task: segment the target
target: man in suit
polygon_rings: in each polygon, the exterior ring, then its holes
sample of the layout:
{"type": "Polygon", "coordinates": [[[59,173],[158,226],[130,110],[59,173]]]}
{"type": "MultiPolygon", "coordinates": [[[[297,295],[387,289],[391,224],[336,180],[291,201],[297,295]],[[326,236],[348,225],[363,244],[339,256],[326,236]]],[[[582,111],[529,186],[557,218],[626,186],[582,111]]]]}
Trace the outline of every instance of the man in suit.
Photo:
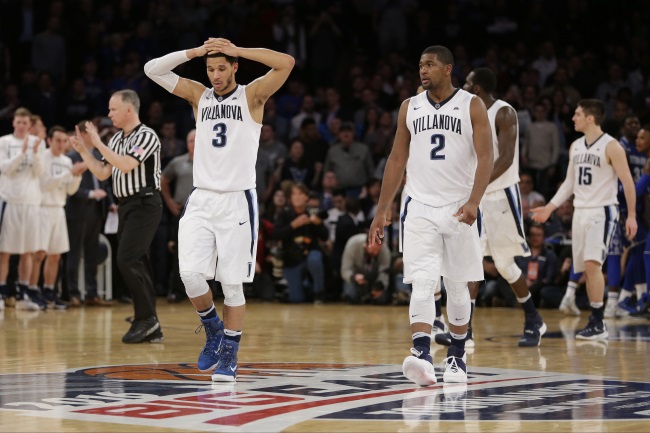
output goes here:
{"type": "MultiPolygon", "coordinates": [[[[84,260],[85,288],[85,305],[92,306],[110,306],[114,303],[105,300],[98,296],[96,275],[99,257],[99,238],[112,197],[107,188],[102,186],[98,179],[88,170],[83,173],[81,183],[77,192],[69,197],[66,206],[66,217],[68,225],[70,249],[67,255],[66,266],[67,283],[71,307],[78,307],[82,304],[78,281],[78,270],[82,252],[84,260]]],[[[80,122],[78,125],[85,143],[89,149],[94,149],[85,131],[85,122],[80,122]]],[[[77,151],[72,151],[67,155],[75,163],[83,160],[77,151]]]]}

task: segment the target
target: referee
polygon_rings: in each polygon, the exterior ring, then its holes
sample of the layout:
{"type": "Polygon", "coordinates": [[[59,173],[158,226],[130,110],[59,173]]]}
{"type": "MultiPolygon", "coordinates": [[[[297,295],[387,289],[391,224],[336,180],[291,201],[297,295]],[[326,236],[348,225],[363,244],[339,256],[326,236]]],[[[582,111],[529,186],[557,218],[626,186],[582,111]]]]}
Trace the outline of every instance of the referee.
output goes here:
{"type": "Polygon", "coordinates": [[[162,204],[160,193],[160,156],[161,144],[155,132],[140,122],[139,115],[140,101],[137,93],[131,90],[122,90],[114,93],[109,100],[109,116],[114,126],[120,129],[111,139],[107,146],[101,141],[96,127],[91,122],[86,122],[86,131],[89,135],[93,145],[104,157],[100,162],[84,147],[78,127],[76,137],[71,137],[72,146],[81,155],[89,170],[101,181],[112,176],[113,193],[118,201],[118,212],[119,218],[117,262],[126,285],[132,296],[134,305],[134,319],[130,328],[122,339],[123,343],[162,342],[163,336],[155,308],[156,297],[149,254],[150,246],[161,218],[162,204]]]}

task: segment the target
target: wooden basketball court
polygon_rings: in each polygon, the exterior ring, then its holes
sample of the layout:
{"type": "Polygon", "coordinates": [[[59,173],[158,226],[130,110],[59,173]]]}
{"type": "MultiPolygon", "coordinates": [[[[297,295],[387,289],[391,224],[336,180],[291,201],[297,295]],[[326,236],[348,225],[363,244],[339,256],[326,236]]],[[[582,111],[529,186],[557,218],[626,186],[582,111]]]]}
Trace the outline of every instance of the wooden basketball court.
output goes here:
{"type": "MultiPolygon", "coordinates": [[[[206,337],[193,333],[200,322],[188,301],[178,304],[159,303],[159,313],[165,337],[164,344],[125,345],[119,341],[130,325],[124,319],[133,313],[130,305],[32,313],[10,309],[0,312],[0,430],[9,432],[148,431],[291,431],[329,432],[342,431],[455,431],[519,431],[650,432],[650,326],[647,320],[631,319],[608,321],[610,341],[578,343],[571,335],[587,323],[587,311],[580,317],[567,317],[556,311],[541,310],[549,329],[539,348],[518,348],[516,343],[523,326],[523,312],[514,309],[478,308],[474,321],[476,348],[468,358],[469,382],[466,388],[446,388],[442,383],[420,389],[401,376],[401,364],[410,347],[407,307],[350,306],[341,304],[311,305],[264,304],[250,301],[239,357],[240,371],[236,385],[212,385],[208,375],[196,371],[195,362],[206,337]]],[[[441,364],[447,349],[433,344],[434,361],[441,364]]]]}

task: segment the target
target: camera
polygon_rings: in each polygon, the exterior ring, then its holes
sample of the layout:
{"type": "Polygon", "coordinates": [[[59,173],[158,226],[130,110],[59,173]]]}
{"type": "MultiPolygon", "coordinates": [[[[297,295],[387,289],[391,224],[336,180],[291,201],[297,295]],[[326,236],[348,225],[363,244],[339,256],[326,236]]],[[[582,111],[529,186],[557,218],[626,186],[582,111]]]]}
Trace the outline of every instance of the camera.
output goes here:
{"type": "Polygon", "coordinates": [[[320,209],[315,207],[310,207],[306,209],[306,213],[311,217],[311,216],[315,216],[322,220],[323,220],[327,219],[328,215],[326,211],[320,209]]]}

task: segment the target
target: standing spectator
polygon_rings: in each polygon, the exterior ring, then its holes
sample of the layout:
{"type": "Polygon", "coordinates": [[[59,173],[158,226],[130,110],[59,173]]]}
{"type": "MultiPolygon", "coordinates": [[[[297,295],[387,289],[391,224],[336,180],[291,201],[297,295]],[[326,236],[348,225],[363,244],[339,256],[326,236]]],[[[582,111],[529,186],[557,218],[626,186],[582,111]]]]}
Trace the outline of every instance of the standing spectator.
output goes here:
{"type": "Polygon", "coordinates": [[[66,43],[63,37],[59,34],[60,26],[60,21],[58,17],[51,16],[48,20],[47,27],[45,31],[36,35],[33,41],[31,54],[32,58],[32,64],[38,72],[47,72],[51,74],[53,80],[57,85],[61,84],[66,77],[66,67],[67,63],[66,50],[66,43]]]}
{"type": "Polygon", "coordinates": [[[46,305],[38,291],[30,291],[28,287],[33,265],[33,253],[38,250],[40,243],[40,211],[41,194],[39,180],[42,170],[42,156],[45,146],[40,138],[29,134],[31,112],[24,108],[17,108],[14,114],[13,125],[13,133],[0,138],[0,196],[3,202],[2,217],[0,231],[0,309],[4,309],[4,301],[9,295],[7,284],[10,255],[19,254],[16,308],[30,310],[46,309],[46,305]]]}
{"type": "Polygon", "coordinates": [[[544,41],[540,47],[540,56],[532,63],[532,67],[539,71],[539,82],[537,83],[541,89],[547,84],[547,78],[553,74],[557,67],[557,59],[555,55],[555,49],[551,41],[544,41]]]}
{"type": "Polygon", "coordinates": [[[548,120],[548,112],[544,104],[540,102],[535,104],[533,113],[534,121],[529,127],[526,133],[522,146],[521,153],[522,167],[532,173],[538,189],[545,197],[549,196],[553,193],[555,184],[552,180],[555,176],[556,164],[559,156],[560,148],[559,135],[556,127],[552,122],[548,120]]]}
{"type": "Polygon", "coordinates": [[[289,138],[293,139],[294,138],[299,135],[301,127],[303,122],[306,118],[310,118],[314,120],[317,125],[321,122],[321,114],[315,110],[315,104],[314,99],[312,95],[305,95],[302,100],[300,112],[295,115],[291,118],[290,125],[290,129],[289,138]]]}
{"type": "Polygon", "coordinates": [[[287,157],[287,146],[280,140],[276,139],[275,126],[270,123],[265,123],[262,127],[260,135],[259,152],[267,155],[274,169],[287,157]]]}
{"type": "Polygon", "coordinates": [[[351,237],[346,243],[342,258],[340,271],[343,282],[343,292],[342,299],[351,303],[388,303],[389,274],[391,259],[391,252],[386,244],[380,244],[368,245],[368,238],[366,233],[360,233],[351,237]]]}
{"type": "MultiPolygon", "coordinates": [[[[114,304],[98,296],[97,273],[99,258],[99,236],[103,228],[108,209],[113,200],[109,190],[90,170],[82,172],[80,185],[76,192],[69,197],[65,207],[69,241],[69,251],[66,255],[65,264],[66,280],[70,307],[81,307],[81,294],[79,288],[79,265],[83,254],[84,272],[85,304],[89,306],[110,306],[114,304]]],[[[90,137],[86,129],[86,122],[82,121],[77,126],[83,145],[96,158],[101,158],[101,154],[93,148],[90,137]]],[[[73,150],[67,154],[73,164],[82,163],[83,159],[79,151],[73,150]]]]}
{"type": "Polygon", "coordinates": [[[51,308],[67,309],[68,305],[60,300],[57,288],[55,287],[59,271],[59,265],[62,254],[69,251],[68,231],[64,207],[66,203],[67,196],[74,194],[79,188],[81,180],[81,174],[87,169],[84,163],[78,162],[73,165],[72,160],[63,153],[68,137],[65,128],[58,126],[54,126],[47,132],[47,141],[49,148],[43,154],[43,170],[40,178],[41,194],[40,225],[41,229],[39,250],[34,256],[34,264],[30,281],[30,290],[39,291],[38,287],[41,271],[41,266],[45,260],[43,275],[43,297],[51,308]]]}
{"type": "Polygon", "coordinates": [[[354,126],[350,121],[342,125],[338,138],[339,142],[330,148],[327,154],[324,166],[324,171],[333,170],[336,174],[340,188],[346,189],[346,194],[351,197],[358,197],[363,186],[372,175],[374,167],[368,147],[358,142],[354,141],[354,126]]]}
{"type": "Polygon", "coordinates": [[[176,157],[166,166],[162,173],[161,180],[161,194],[164,202],[172,217],[170,224],[170,236],[168,247],[172,255],[171,260],[172,264],[171,268],[169,289],[167,296],[168,301],[173,302],[183,299],[186,294],[180,276],[178,264],[178,226],[183,206],[187,201],[193,188],[193,167],[196,130],[194,129],[187,134],[186,141],[187,153],[176,157]]]}
{"type": "Polygon", "coordinates": [[[135,314],[130,329],[122,338],[122,343],[162,342],[163,336],[156,312],[155,303],[156,295],[149,256],[150,245],[161,218],[162,208],[160,193],[160,141],[153,130],[141,123],[139,116],[140,100],[137,94],[131,90],[122,90],[113,94],[109,101],[109,115],[114,125],[121,130],[111,138],[108,146],[102,142],[94,125],[88,121],[85,125],[92,144],[104,157],[100,162],[84,145],[80,131],[71,139],[74,149],[78,151],[91,172],[102,181],[112,176],[113,190],[119,204],[118,252],[117,261],[123,278],[133,298],[135,314]]]}

